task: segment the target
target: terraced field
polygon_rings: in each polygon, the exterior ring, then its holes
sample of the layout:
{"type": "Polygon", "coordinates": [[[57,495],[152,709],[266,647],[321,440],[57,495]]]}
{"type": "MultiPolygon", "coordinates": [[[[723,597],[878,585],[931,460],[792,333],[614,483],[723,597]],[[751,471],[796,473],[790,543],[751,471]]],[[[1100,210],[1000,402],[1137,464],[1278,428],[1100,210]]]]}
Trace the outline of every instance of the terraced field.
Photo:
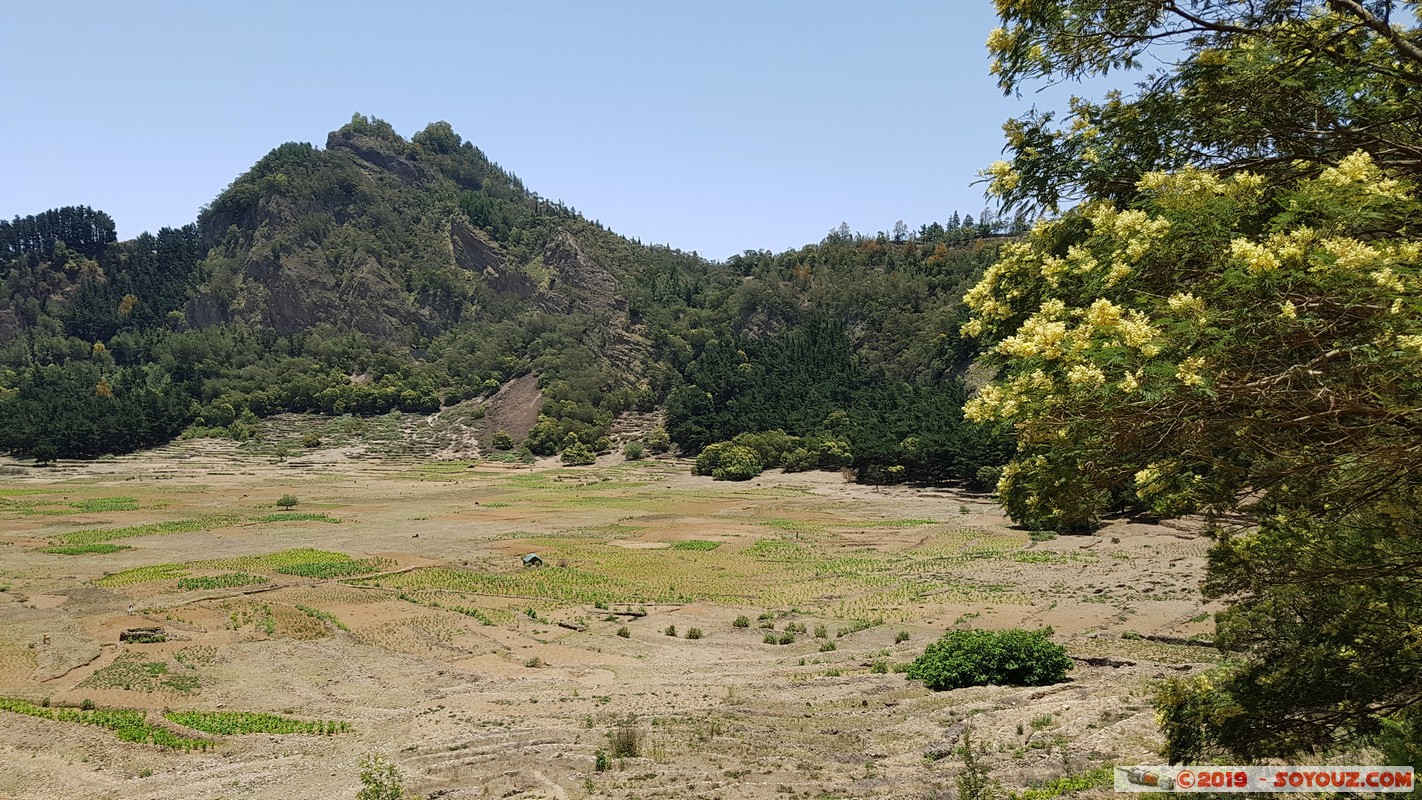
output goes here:
{"type": "Polygon", "coordinates": [[[1157,740],[1147,698],[1151,681],[1209,664],[1216,651],[1191,642],[1212,629],[1197,589],[1206,542],[1189,531],[1118,521],[1094,536],[1046,538],[1010,527],[990,497],[945,489],[855,486],[831,474],[767,475],[742,485],[691,476],[684,462],[611,460],[586,468],[431,459],[438,443],[410,416],[373,420],[280,418],[254,443],[185,440],[145,454],[42,468],[19,465],[0,493],[0,756],[0,799],[93,796],[183,798],[355,796],[360,754],[382,752],[401,770],[410,791],[429,797],[628,798],[931,797],[951,786],[960,762],[953,749],[968,726],[999,781],[1036,799],[1097,792],[1111,764],[1152,761],[1157,740]],[[1053,626],[1078,663],[1071,682],[1043,689],[989,687],[933,694],[894,671],[949,627],[1053,626]],[[163,627],[164,642],[119,642],[123,629],[163,627]],[[544,566],[521,566],[532,551],[544,566]],[[314,431],[322,445],[299,446],[314,431]]]}

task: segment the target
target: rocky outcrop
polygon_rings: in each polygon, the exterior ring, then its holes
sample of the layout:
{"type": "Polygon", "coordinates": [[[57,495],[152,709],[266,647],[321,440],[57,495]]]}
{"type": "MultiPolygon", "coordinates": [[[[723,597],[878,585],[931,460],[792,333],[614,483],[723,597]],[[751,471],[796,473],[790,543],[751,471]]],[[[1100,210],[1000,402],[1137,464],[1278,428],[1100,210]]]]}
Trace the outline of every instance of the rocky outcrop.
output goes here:
{"type": "Polygon", "coordinates": [[[625,301],[617,295],[617,278],[586,255],[574,237],[566,230],[560,228],[543,250],[542,257],[544,264],[553,270],[555,277],[547,289],[568,298],[570,304],[583,310],[600,310],[625,307],[625,301]]]}
{"type": "Polygon", "coordinates": [[[379,135],[364,133],[346,127],[328,134],[326,150],[346,150],[378,170],[395,176],[407,185],[415,185],[429,182],[437,178],[432,171],[402,155],[398,151],[400,143],[393,142],[379,135]]]}

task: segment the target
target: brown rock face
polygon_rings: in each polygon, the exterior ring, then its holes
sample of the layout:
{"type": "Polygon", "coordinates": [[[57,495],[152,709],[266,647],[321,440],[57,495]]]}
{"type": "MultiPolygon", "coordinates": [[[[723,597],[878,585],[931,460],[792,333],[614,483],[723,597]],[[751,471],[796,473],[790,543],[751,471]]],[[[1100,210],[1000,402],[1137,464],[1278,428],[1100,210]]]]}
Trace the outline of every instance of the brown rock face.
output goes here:
{"type": "Polygon", "coordinates": [[[550,290],[558,290],[571,301],[572,305],[584,310],[600,310],[625,307],[625,301],[617,295],[617,280],[611,273],[591,260],[580,248],[576,239],[565,230],[559,230],[547,245],[542,255],[544,263],[553,269],[557,277],[556,282],[550,285],[550,290]]]}

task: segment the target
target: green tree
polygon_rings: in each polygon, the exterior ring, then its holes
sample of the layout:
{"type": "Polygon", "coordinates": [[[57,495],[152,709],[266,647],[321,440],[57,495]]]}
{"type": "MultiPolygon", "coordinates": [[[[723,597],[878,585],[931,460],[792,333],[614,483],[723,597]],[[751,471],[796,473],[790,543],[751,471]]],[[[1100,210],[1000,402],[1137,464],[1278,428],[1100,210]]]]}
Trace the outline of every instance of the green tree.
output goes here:
{"type": "Polygon", "coordinates": [[[1009,202],[1050,206],[1066,198],[1087,201],[1009,247],[965,299],[973,313],[962,333],[977,338],[1003,373],[966,406],[967,417],[996,424],[1017,438],[1017,453],[997,485],[1012,517],[1052,529],[1089,527],[1105,508],[1129,506],[1168,516],[1188,511],[1229,512],[1252,522],[1216,529],[1204,591],[1229,603],[1217,621],[1217,640],[1235,654],[1209,676],[1171,681],[1156,698],[1171,760],[1281,757],[1359,740],[1394,742],[1415,728],[1422,702],[1422,631],[1414,612],[1422,605],[1419,477],[1422,466],[1422,234],[1414,88],[1422,79],[1417,29],[1393,23],[1390,12],[1413,4],[1338,2],[1275,3],[1070,0],[1052,3],[1000,2],[1004,25],[989,42],[1004,89],[1036,76],[1077,77],[1133,65],[1153,42],[1175,39],[1177,61],[1130,96],[1074,104],[1072,124],[1056,130],[1045,115],[1008,123],[1010,160],[991,166],[992,190],[1009,202]]]}

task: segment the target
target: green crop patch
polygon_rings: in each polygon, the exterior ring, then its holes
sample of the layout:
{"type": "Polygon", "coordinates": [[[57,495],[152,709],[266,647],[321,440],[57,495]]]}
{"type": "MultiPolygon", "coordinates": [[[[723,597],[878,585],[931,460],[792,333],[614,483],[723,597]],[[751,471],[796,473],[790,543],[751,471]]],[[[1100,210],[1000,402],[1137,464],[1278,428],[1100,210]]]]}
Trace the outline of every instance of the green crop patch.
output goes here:
{"type": "Polygon", "coordinates": [[[223,735],[269,734],[284,735],[292,734],[329,735],[348,732],[351,725],[342,721],[306,721],[269,713],[231,711],[171,711],[164,714],[166,719],[177,724],[210,734],[223,735]]]}
{"type": "Polygon", "coordinates": [[[163,727],[150,724],[144,712],[130,709],[79,708],[38,706],[23,700],[0,697],[0,710],[48,720],[99,727],[111,730],[120,740],[128,742],[153,744],[183,751],[206,750],[214,743],[207,739],[177,735],[163,727]]]}

